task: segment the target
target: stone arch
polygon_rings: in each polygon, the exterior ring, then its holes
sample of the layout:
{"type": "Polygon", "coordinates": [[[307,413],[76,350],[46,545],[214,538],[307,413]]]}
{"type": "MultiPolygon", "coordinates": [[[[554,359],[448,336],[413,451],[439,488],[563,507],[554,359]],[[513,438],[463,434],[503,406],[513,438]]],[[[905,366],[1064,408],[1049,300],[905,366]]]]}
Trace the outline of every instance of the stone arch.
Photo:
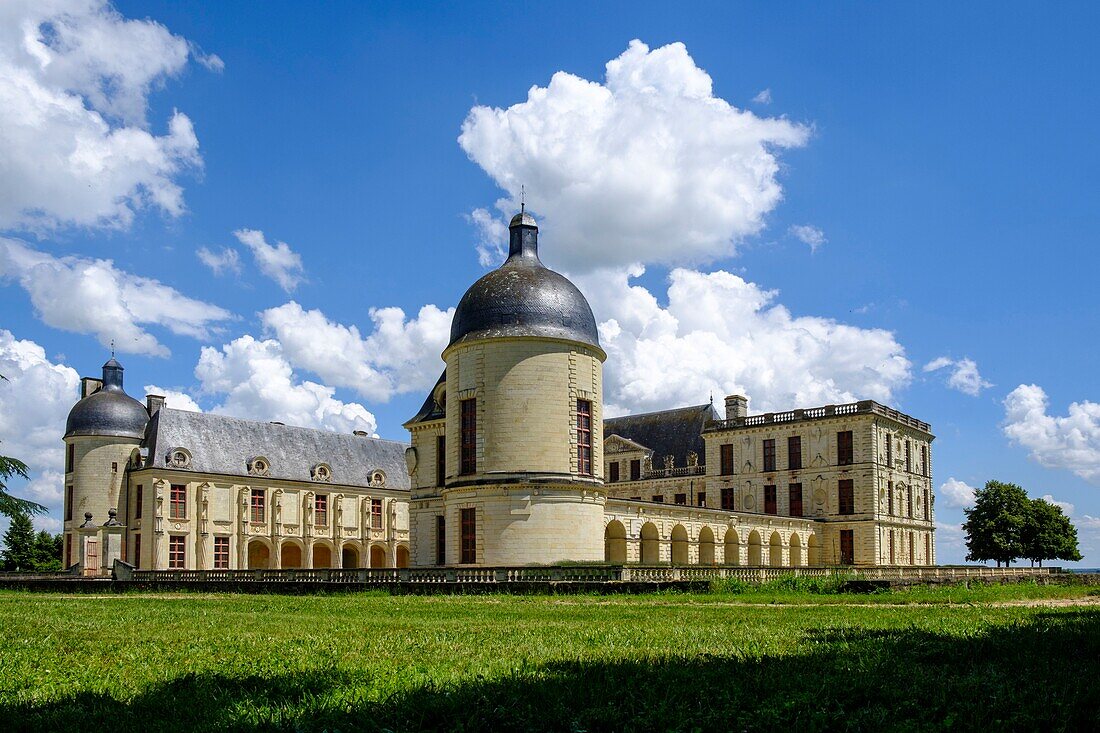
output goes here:
{"type": "Polygon", "coordinates": [[[736,529],[731,527],[727,529],[724,538],[724,562],[728,565],[740,565],[740,540],[739,535],[736,529]]]}
{"type": "Polygon", "coordinates": [[[399,544],[396,549],[395,555],[396,559],[396,568],[405,568],[409,567],[409,559],[410,555],[408,546],[403,544],[399,544]]]}
{"type": "Polygon", "coordinates": [[[360,567],[361,563],[360,559],[361,555],[360,549],[355,543],[347,542],[342,545],[341,550],[341,567],[347,569],[356,569],[360,567]]]}
{"type": "Polygon", "coordinates": [[[627,562],[627,556],[626,529],[622,522],[615,520],[611,520],[605,529],[605,561],[612,563],[621,564],[627,562]]]}
{"type": "Polygon", "coordinates": [[[657,564],[660,560],[660,536],[657,527],[651,522],[646,522],[642,527],[640,533],[640,562],[643,564],[657,564]]]}
{"type": "Polygon", "coordinates": [[[698,549],[698,564],[703,565],[715,565],[715,540],[713,530],[708,526],[704,525],[699,532],[698,549]]]}
{"type": "Polygon", "coordinates": [[[753,530],[750,534],[748,540],[748,565],[753,566],[762,566],[762,541],[761,536],[758,530],[753,530]]]}
{"type": "Polygon", "coordinates": [[[807,564],[812,567],[821,566],[821,542],[819,537],[815,532],[809,536],[807,544],[808,554],[807,564]]]}
{"type": "Polygon", "coordinates": [[[687,531],[681,524],[676,524],[673,528],[671,535],[671,560],[673,565],[684,565],[688,564],[689,558],[689,539],[687,531]]]}
{"type": "Polygon", "coordinates": [[[301,542],[293,539],[286,539],[281,543],[280,550],[280,567],[283,569],[299,569],[304,567],[304,556],[305,558],[304,546],[301,542]]]}
{"type": "Polygon", "coordinates": [[[781,536],[778,531],[773,531],[770,537],[769,544],[769,566],[776,567],[783,567],[783,541],[781,536]]]}
{"type": "Polygon", "coordinates": [[[802,553],[802,546],[801,539],[797,533],[791,533],[789,544],[790,559],[789,563],[791,567],[801,567],[804,563],[802,553]]]}
{"type": "Polygon", "coordinates": [[[388,554],[385,547],[379,544],[372,544],[369,553],[370,563],[369,567],[374,568],[383,568],[388,566],[388,554]]]}
{"type": "Polygon", "coordinates": [[[334,555],[333,548],[328,542],[316,542],[313,547],[313,558],[312,567],[316,569],[325,569],[334,567],[334,555]]]}
{"type": "Polygon", "coordinates": [[[271,569],[272,549],[269,541],[265,538],[252,538],[248,541],[247,548],[247,565],[248,569],[271,569]]]}

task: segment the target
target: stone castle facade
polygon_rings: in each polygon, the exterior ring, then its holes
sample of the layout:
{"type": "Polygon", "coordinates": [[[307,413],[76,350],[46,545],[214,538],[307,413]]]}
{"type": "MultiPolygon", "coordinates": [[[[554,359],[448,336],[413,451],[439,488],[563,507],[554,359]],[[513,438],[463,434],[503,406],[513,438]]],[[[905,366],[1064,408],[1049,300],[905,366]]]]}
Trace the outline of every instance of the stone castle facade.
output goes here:
{"type": "Polygon", "coordinates": [[[576,562],[793,567],[827,565],[933,565],[935,557],[930,425],[871,400],[750,416],[746,397],[729,396],[722,416],[712,404],[604,419],[602,397],[603,351],[588,302],[572,283],[539,262],[536,222],[523,212],[512,219],[508,261],[470,286],[455,312],[450,342],[442,355],[446,368],[416,416],[407,422],[411,444],[169,409],[153,394],[142,404],[124,393],[121,364],[111,358],[99,379],[85,378],[66,428],[65,564],[80,564],[87,575],[105,572],[116,559],[144,569],[205,569],[448,566],[505,566],[576,562]]]}

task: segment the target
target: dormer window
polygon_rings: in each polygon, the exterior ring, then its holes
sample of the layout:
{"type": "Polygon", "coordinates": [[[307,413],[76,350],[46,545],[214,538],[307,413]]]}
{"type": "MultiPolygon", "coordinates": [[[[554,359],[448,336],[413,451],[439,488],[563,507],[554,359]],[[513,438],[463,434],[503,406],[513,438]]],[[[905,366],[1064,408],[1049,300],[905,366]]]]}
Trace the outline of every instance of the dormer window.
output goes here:
{"type": "Polygon", "coordinates": [[[311,478],[316,481],[323,482],[327,482],[331,481],[332,477],[331,469],[328,464],[320,463],[311,468],[311,478]]]}
{"type": "Polygon", "coordinates": [[[386,475],[381,469],[375,469],[370,476],[370,486],[385,487],[386,475]]]}
{"type": "Polygon", "coordinates": [[[249,475],[264,476],[268,475],[270,465],[266,458],[262,457],[254,457],[248,461],[247,466],[249,475]]]}
{"type": "Polygon", "coordinates": [[[169,451],[166,462],[169,467],[183,469],[189,468],[191,464],[191,455],[187,449],[181,447],[177,447],[169,451]]]}

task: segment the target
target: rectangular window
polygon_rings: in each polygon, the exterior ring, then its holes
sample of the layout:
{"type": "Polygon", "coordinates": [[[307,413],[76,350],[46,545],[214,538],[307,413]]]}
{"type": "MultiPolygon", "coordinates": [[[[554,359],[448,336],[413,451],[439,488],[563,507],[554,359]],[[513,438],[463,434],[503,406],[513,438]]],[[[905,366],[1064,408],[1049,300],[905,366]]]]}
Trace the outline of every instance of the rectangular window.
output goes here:
{"type": "Polygon", "coordinates": [[[476,508],[461,508],[460,513],[461,539],[460,544],[460,562],[464,564],[476,563],[476,508]]]}
{"type": "Polygon", "coordinates": [[[886,462],[888,467],[892,467],[893,463],[893,439],[891,435],[887,433],[886,438],[886,462]]]}
{"type": "Polygon", "coordinates": [[[143,512],[143,485],[138,485],[136,488],[136,500],[135,505],[134,518],[138,519],[142,518],[143,512]]]}
{"type": "Polygon", "coordinates": [[[643,497],[639,496],[633,496],[632,495],[631,500],[637,501],[641,501],[643,497]]]}
{"type": "Polygon", "coordinates": [[[802,483],[794,483],[789,485],[789,512],[791,517],[803,517],[803,508],[802,483]]]}
{"type": "Polygon", "coordinates": [[[888,484],[887,494],[888,504],[887,512],[891,517],[894,513],[894,485],[892,481],[889,481],[888,484]]]}
{"type": "Polygon", "coordinates": [[[687,497],[686,493],[676,493],[674,496],[674,503],[677,505],[687,505],[687,497]]]}
{"type": "Polygon", "coordinates": [[[895,539],[893,530],[888,530],[889,550],[889,561],[891,565],[896,564],[895,539]]]}
{"type": "Polygon", "coordinates": [[[907,472],[911,472],[911,446],[910,442],[906,439],[905,446],[905,469],[907,472]]]}
{"type": "Polygon", "coordinates": [[[850,465],[854,462],[853,439],[853,435],[852,431],[841,431],[837,433],[837,445],[838,465],[850,465]]]}
{"type": "Polygon", "coordinates": [[[706,500],[706,492],[699,492],[697,495],[697,505],[700,507],[707,507],[706,500]]]}
{"type": "Polygon", "coordinates": [[[66,534],[65,551],[65,567],[66,569],[72,565],[71,551],[72,539],[72,535],[68,533],[66,534]]]}
{"type": "Polygon", "coordinates": [[[444,435],[437,436],[436,443],[436,486],[441,487],[445,485],[446,471],[446,440],[444,435]]]}
{"type": "Polygon", "coordinates": [[[722,488],[720,492],[720,499],[721,509],[732,511],[734,508],[734,492],[733,488],[722,488]]]}
{"type": "Polygon", "coordinates": [[[733,444],[722,444],[720,447],[720,475],[734,475],[734,463],[733,444]]]}
{"type": "Polygon", "coordinates": [[[609,464],[608,479],[608,483],[619,482],[619,462],[613,462],[609,464]]]}
{"type": "Polygon", "coordinates": [[[383,528],[383,499],[371,499],[371,528],[378,530],[383,528]]]}
{"type": "Polygon", "coordinates": [[[907,486],[907,517],[911,519],[913,518],[912,495],[912,488],[907,486]]]}
{"type": "Polygon", "coordinates": [[[314,507],[314,520],[315,526],[324,527],[328,525],[328,494],[319,494],[315,496],[314,507]]]}
{"type": "Polygon", "coordinates": [[[69,484],[66,488],[66,494],[64,512],[64,519],[67,521],[72,520],[73,514],[73,486],[69,484]]]}
{"type": "Polygon", "coordinates": [[[477,472],[476,449],[477,430],[476,421],[476,398],[462,400],[460,404],[461,426],[461,474],[472,474],[477,472]]]}
{"type": "Polygon", "coordinates": [[[170,489],[170,506],[169,519],[186,519],[186,485],[171,484],[170,489]]]}
{"type": "Polygon", "coordinates": [[[75,445],[70,443],[67,447],[66,472],[70,473],[74,471],[75,461],[75,445]]]}
{"type": "Polygon", "coordinates": [[[185,547],[186,537],[177,535],[170,536],[169,553],[169,569],[183,569],[185,566],[185,547]]]}
{"type": "Polygon", "coordinates": [[[844,565],[850,565],[854,564],[854,531],[850,529],[840,530],[840,563],[844,565]]]}
{"type": "Polygon", "coordinates": [[[924,536],[924,547],[925,551],[924,562],[925,565],[932,565],[932,559],[930,539],[930,535],[926,534],[924,536]]]}
{"type": "Polygon", "coordinates": [[[630,481],[636,481],[641,479],[641,461],[637,459],[630,461],[630,481]]]}
{"type": "Polygon", "coordinates": [[[924,509],[923,518],[927,520],[931,518],[930,509],[931,509],[929,491],[926,487],[923,491],[923,497],[924,499],[923,503],[924,509]]]}
{"type": "Polygon", "coordinates": [[[773,472],[776,470],[775,451],[775,439],[765,439],[763,442],[763,472],[773,472]]]}
{"type": "Polygon", "coordinates": [[[230,559],[230,542],[229,537],[218,536],[214,538],[214,569],[229,569],[230,565],[229,561],[230,559]]]}
{"type": "Polygon", "coordinates": [[[854,514],[854,481],[851,479],[841,479],[838,484],[838,510],[839,514],[846,515],[854,514]]]}
{"type": "Polygon", "coordinates": [[[765,513],[774,515],[777,514],[777,510],[776,485],[764,485],[764,501],[765,513]]]}
{"type": "Polygon", "coordinates": [[[133,564],[136,569],[140,569],[141,565],[141,536],[139,532],[134,535],[134,551],[133,564]]]}
{"type": "Polygon", "coordinates": [[[664,496],[662,495],[653,495],[652,497],[652,501],[656,503],[663,503],[664,501],[664,496]]]}
{"type": "Polygon", "coordinates": [[[909,564],[911,565],[915,564],[914,536],[914,533],[909,533],[909,564]]]}
{"type": "Polygon", "coordinates": [[[788,439],[788,470],[798,470],[802,468],[802,449],[800,436],[790,436],[788,439]]]}
{"type": "Polygon", "coordinates": [[[578,457],[578,472],[583,475],[592,475],[592,406],[589,400],[577,399],[577,435],[578,457]]]}
{"type": "Polygon", "coordinates": [[[928,466],[928,451],[927,446],[923,445],[921,447],[921,474],[926,477],[929,475],[928,466]]]}
{"type": "Polygon", "coordinates": [[[265,491],[262,489],[252,489],[250,495],[250,521],[253,523],[263,523],[265,520],[265,491]]]}
{"type": "Polygon", "coordinates": [[[446,521],[444,515],[436,515],[436,565],[446,565],[446,521]]]}

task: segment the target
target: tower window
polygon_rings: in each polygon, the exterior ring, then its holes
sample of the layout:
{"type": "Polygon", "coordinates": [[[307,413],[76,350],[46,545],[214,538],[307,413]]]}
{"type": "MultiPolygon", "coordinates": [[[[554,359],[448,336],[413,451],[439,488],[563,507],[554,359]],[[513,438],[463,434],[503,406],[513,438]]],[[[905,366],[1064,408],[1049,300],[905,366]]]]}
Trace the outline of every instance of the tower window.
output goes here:
{"type": "Polygon", "coordinates": [[[73,519],[73,486],[69,484],[66,488],[66,494],[64,512],[64,520],[68,521],[73,519]]]}
{"type": "Polygon", "coordinates": [[[803,516],[803,508],[802,483],[794,483],[789,485],[789,514],[793,517],[799,517],[803,516]]]}
{"type": "Polygon", "coordinates": [[[910,441],[906,440],[905,445],[905,469],[908,473],[912,471],[911,462],[911,445],[910,441]]]}
{"type": "Polygon", "coordinates": [[[462,400],[460,404],[461,428],[461,474],[475,474],[477,470],[476,447],[477,430],[476,419],[476,398],[462,400]]]}
{"type": "Polygon", "coordinates": [[[894,513],[894,485],[892,481],[889,481],[888,484],[887,494],[888,500],[888,506],[887,513],[892,516],[894,513]]]}
{"type": "Polygon", "coordinates": [[[172,484],[170,487],[170,496],[169,519],[186,519],[186,498],[187,490],[185,485],[172,484]]]}
{"type": "Polygon", "coordinates": [[[577,404],[577,432],[578,454],[578,472],[583,475],[592,475],[592,409],[590,400],[578,399],[577,404]]]}
{"type": "Polygon", "coordinates": [[[140,533],[134,534],[134,551],[133,564],[136,569],[140,569],[141,565],[141,537],[140,533]]]}
{"type": "Polygon", "coordinates": [[[74,470],[75,462],[75,444],[68,444],[67,451],[66,472],[71,472],[74,470]]]}
{"type": "Polygon", "coordinates": [[[838,484],[838,510],[839,514],[846,515],[854,514],[854,481],[851,479],[841,479],[838,484]]]}
{"type": "Polygon", "coordinates": [[[263,489],[252,489],[250,495],[250,521],[253,523],[263,523],[265,520],[265,493],[263,489]]]}
{"type": "Polygon", "coordinates": [[[444,434],[436,437],[436,486],[441,487],[445,485],[446,471],[446,439],[444,434]]]}
{"type": "Polygon", "coordinates": [[[143,485],[138,485],[136,488],[136,497],[134,517],[136,519],[142,518],[143,514],[143,485]]]}
{"type": "Polygon", "coordinates": [[[183,569],[185,566],[185,549],[186,537],[181,535],[174,535],[170,537],[169,550],[169,569],[183,569]]]}
{"type": "Polygon", "coordinates": [[[774,515],[777,514],[777,493],[775,485],[764,485],[764,503],[765,513],[774,515]]]}
{"type": "Polygon", "coordinates": [[[446,521],[444,515],[436,515],[436,565],[446,565],[446,521]]]}
{"type": "Polygon", "coordinates": [[[927,446],[923,445],[921,447],[921,474],[926,477],[929,475],[928,464],[928,450],[927,446]]]}
{"type": "Polygon", "coordinates": [[[912,493],[912,487],[907,487],[907,518],[913,518],[912,493]]]}
{"type": "Polygon", "coordinates": [[[931,509],[929,497],[929,491],[926,487],[923,491],[924,499],[924,510],[923,519],[931,519],[931,509]]]}
{"type": "Polygon", "coordinates": [[[886,462],[888,467],[892,467],[893,461],[893,439],[891,435],[887,433],[885,442],[886,452],[886,462]]]}
{"type": "Polygon", "coordinates": [[[314,502],[314,520],[315,526],[324,527],[328,524],[328,494],[316,494],[314,502]]]}
{"type": "Polygon", "coordinates": [[[462,508],[460,511],[460,527],[461,531],[460,546],[460,562],[464,564],[469,564],[476,563],[476,508],[462,508]]]}
{"type": "Polygon", "coordinates": [[[838,465],[851,465],[854,461],[853,436],[852,431],[841,431],[837,433],[837,447],[838,465]]]}
{"type": "Polygon", "coordinates": [[[788,439],[788,470],[797,470],[802,468],[802,457],[801,436],[790,436],[788,439]]]}
{"type": "Polygon", "coordinates": [[[722,444],[720,447],[720,475],[733,475],[734,471],[734,467],[733,444],[722,444]]]}
{"type": "Polygon", "coordinates": [[[221,536],[214,537],[214,569],[229,569],[229,550],[230,542],[229,537],[221,536]]]}
{"type": "Polygon", "coordinates": [[[768,472],[773,472],[776,470],[775,451],[775,439],[765,439],[763,442],[763,471],[768,472]]]}

